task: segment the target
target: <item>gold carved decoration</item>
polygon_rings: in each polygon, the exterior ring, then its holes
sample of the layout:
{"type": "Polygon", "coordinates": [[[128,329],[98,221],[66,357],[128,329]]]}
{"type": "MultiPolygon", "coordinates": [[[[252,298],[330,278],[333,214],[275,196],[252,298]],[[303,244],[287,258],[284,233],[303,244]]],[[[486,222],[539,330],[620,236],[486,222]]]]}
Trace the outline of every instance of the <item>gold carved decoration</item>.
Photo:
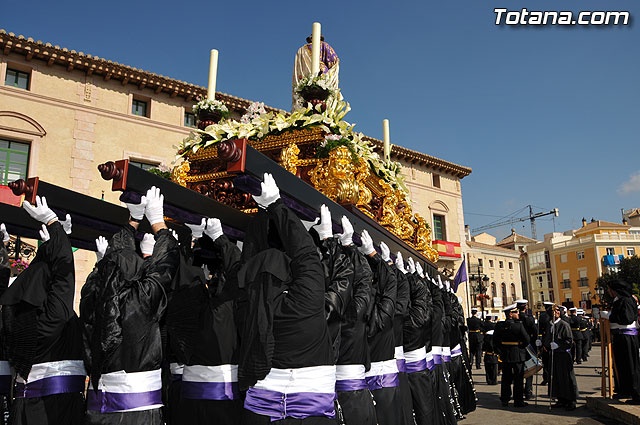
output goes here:
{"type": "Polygon", "coordinates": [[[190,164],[188,160],[184,160],[184,161],[174,168],[172,174],[172,180],[176,183],[182,186],[186,187],[186,181],[188,177],[188,173],[190,170],[190,164]]]}
{"type": "Polygon", "coordinates": [[[298,154],[300,153],[300,149],[298,147],[295,143],[291,143],[290,145],[282,149],[280,157],[280,162],[283,168],[295,175],[297,173],[298,161],[298,154]]]}
{"type": "Polygon", "coordinates": [[[320,160],[314,169],[309,171],[311,182],[316,189],[339,204],[356,204],[360,198],[360,192],[356,177],[357,168],[352,159],[351,153],[345,146],[341,146],[334,149],[330,152],[328,160],[320,160]]]}

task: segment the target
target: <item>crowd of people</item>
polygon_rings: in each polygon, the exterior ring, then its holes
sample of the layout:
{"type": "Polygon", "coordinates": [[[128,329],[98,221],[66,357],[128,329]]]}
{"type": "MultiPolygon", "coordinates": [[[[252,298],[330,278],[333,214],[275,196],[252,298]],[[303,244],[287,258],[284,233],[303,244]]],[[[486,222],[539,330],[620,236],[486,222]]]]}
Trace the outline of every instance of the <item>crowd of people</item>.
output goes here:
{"type": "MultiPolygon", "coordinates": [[[[456,294],[439,274],[428,275],[419,263],[398,253],[393,261],[388,247],[380,241],[377,248],[367,231],[360,233],[361,246],[353,244],[353,227],[346,217],[341,217],[342,233],[334,235],[330,211],[324,205],[316,222],[303,222],[281,201],[278,188],[272,176],[265,174],[261,194],[254,197],[260,208],[247,229],[241,245],[226,237],[219,219],[204,217],[200,223],[188,225],[191,235],[180,238],[164,224],[164,197],[157,188],[151,188],[138,204],[127,204],[131,216],[118,233],[96,241],[98,261],[82,288],[78,317],[74,311],[75,276],[72,249],[68,234],[72,232],[71,218],[60,220],[42,197],[34,205],[24,202],[25,211],[42,224],[42,244],[29,267],[10,284],[4,244],[0,266],[0,385],[10,424],[102,425],[113,424],[248,424],[454,424],[477,406],[467,353],[464,314],[456,294]],[[138,228],[146,218],[153,234],[139,235],[138,228]]],[[[10,236],[2,229],[5,244],[10,236]]]]}

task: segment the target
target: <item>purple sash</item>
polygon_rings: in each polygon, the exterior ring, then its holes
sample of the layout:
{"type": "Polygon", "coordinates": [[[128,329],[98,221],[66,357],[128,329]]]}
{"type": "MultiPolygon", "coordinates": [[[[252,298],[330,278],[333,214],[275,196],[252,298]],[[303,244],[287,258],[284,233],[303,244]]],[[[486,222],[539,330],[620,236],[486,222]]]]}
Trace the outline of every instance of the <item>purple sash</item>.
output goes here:
{"type": "Polygon", "coordinates": [[[84,392],[85,388],[85,376],[81,375],[57,375],[29,382],[26,384],[20,383],[16,383],[15,394],[15,398],[32,398],[49,396],[54,394],[84,392]]]}
{"type": "Polygon", "coordinates": [[[461,348],[454,348],[451,352],[452,356],[455,355],[461,355],[462,353],[461,348]]]}
{"type": "Polygon", "coordinates": [[[636,328],[623,328],[613,329],[612,327],[611,332],[613,334],[620,335],[624,335],[637,336],[638,334],[638,329],[636,328]]]}
{"type": "Polygon", "coordinates": [[[343,380],[336,380],[336,391],[342,392],[353,391],[368,389],[368,385],[366,379],[347,379],[343,380]]]}
{"type": "Polygon", "coordinates": [[[411,373],[423,371],[427,368],[427,363],[426,359],[421,359],[421,360],[414,362],[407,362],[406,365],[406,371],[407,373],[411,373]]]}
{"type": "Polygon", "coordinates": [[[237,382],[204,382],[182,381],[182,397],[189,399],[214,400],[233,400],[239,398],[238,386],[237,382]]]}
{"type": "Polygon", "coordinates": [[[244,406],[246,409],[260,415],[269,416],[272,422],[283,419],[286,417],[292,417],[298,419],[303,419],[313,416],[324,416],[330,418],[335,418],[335,410],[334,405],[335,393],[328,394],[324,393],[305,392],[284,394],[279,392],[261,389],[251,388],[247,391],[244,406]]]}
{"type": "Polygon", "coordinates": [[[427,369],[429,370],[433,370],[435,363],[433,358],[427,361],[427,369]]]}
{"type": "Polygon", "coordinates": [[[396,361],[397,367],[399,372],[406,372],[406,359],[396,359],[396,361]]]}
{"type": "Polygon", "coordinates": [[[433,354],[433,363],[437,365],[438,364],[442,364],[443,362],[442,356],[439,354],[433,354]]]}
{"type": "Polygon", "coordinates": [[[136,393],[114,393],[104,392],[100,390],[96,393],[93,389],[88,389],[87,394],[87,410],[96,411],[103,413],[122,411],[140,408],[142,407],[162,404],[162,395],[160,389],[152,391],[136,393]]]}
{"type": "Polygon", "coordinates": [[[383,388],[390,388],[399,386],[399,381],[397,373],[392,373],[390,374],[372,376],[365,377],[369,390],[374,391],[383,388]]]}

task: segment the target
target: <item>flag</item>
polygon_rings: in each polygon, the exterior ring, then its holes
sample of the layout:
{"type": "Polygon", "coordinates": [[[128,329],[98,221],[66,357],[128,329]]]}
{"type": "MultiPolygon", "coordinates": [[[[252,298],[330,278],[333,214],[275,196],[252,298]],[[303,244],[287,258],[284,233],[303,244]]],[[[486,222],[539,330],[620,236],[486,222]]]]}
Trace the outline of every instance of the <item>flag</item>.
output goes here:
{"type": "Polygon", "coordinates": [[[464,282],[468,282],[467,281],[466,258],[463,258],[462,264],[460,266],[454,278],[452,290],[453,292],[457,292],[458,287],[460,283],[464,282]]]}

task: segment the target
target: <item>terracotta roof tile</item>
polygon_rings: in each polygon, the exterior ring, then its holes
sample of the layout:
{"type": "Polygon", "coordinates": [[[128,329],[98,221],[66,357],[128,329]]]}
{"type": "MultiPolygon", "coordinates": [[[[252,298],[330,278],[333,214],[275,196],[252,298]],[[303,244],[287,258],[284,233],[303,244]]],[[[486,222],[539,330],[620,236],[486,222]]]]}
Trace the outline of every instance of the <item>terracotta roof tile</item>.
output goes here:
{"type": "Polygon", "coordinates": [[[466,241],[466,243],[469,247],[479,249],[487,249],[508,253],[513,255],[517,255],[521,254],[517,251],[512,249],[504,248],[496,245],[492,245],[471,241],[466,241]]]}
{"type": "Polygon", "coordinates": [[[576,235],[589,231],[600,228],[626,229],[632,228],[630,225],[625,225],[601,220],[597,220],[589,223],[587,225],[575,231],[576,235]]]}

